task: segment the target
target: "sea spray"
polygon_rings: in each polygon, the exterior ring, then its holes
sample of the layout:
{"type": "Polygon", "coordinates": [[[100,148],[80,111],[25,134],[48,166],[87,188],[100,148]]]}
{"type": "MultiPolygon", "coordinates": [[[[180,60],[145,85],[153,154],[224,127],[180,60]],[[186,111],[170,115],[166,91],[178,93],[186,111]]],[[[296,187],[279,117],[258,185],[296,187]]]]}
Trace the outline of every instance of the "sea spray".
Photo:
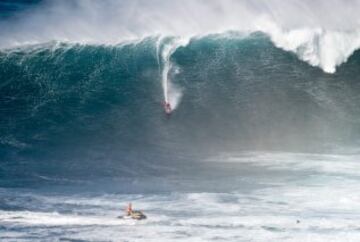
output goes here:
{"type": "Polygon", "coordinates": [[[305,1],[296,0],[288,2],[271,0],[267,1],[261,0],[257,1],[211,0],[206,1],[198,0],[181,0],[166,1],[156,0],[122,1],[108,0],[105,5],[103,1],[85,0],[76,1],[45,1],[34,9],[26,14],[0,22],[0,48],[10,48],[33,44],[40,44],[56,41],[71,43],[116,45],[126,42],[137,42],[147,37],[164,36],[192,38],[231,31],[242,33],[252,33],[260,31],[268,35],[276,46],[296,54],[298,58],[329,73],[335,72],[337,67],[346,62],[351,55],[360,47],[360,27],[358,19],[358,14],[360,7],[360,1],[349,1],[333,0],[328,5],[321,2],[305,1]]]}
{"type": "Polygon", "coordinates": [[[271,31],[268,29],[263,29],[262,31],[270,33],[271,41],[278,47],[296,54],[299,59],[306,62],[312,66],[319,67],[326,73],[335,73],[337,67],[346,62],[351,55],[360,47],[360,28],[350,32],[331,31],[320,28],[301,28],[287,31],[274,27],[271,31]]]}
{"type": "Polygon", "coordinates": [[[179,68],[171,60],[171,56],[178,48],[182,46],[186,46],[189,40],[177,38],[169,38],[159,37],[157,43],[157,52],[159,68],[160,72],[164,98],[164,102],[170,104],[172,110],[175,110],[179,104],[181,100],[182,95],[182,89],[172,81],[171,72],[176,75],[179,71],[179,68]],[[159,57],[159,56],[161,56],[161,61],[159,57]]]}

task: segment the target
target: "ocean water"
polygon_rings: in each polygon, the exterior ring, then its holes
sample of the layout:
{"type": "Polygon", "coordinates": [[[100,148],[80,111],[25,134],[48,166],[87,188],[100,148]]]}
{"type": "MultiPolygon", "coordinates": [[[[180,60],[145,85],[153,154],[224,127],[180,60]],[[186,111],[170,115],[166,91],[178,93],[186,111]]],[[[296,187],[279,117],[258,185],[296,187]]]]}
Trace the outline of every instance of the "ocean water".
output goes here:
{"type": "Polygon", "coordinates": [[[252,154],[224,157],[220,159],[225,165],[214,160],[207,160],[213,167],[207,172],[203,171],[191,176],[185,175],[169,178],[140,178],[128,180],[121,180],[102,181],[100,188],[93,184],[77,184],[70,187],[44,187],[36,189],[12,188],[1,189],[1,239],[7,241],[21,240],[66,241],[224,241],[357,241],[360,234],[359,220],[360,202],[358,183],[359,157],[353,156],[275,153],[252,154]],[[116,219],[123,213],[124,204],[131,200],[134,206],[143,210],[148,215],[148,220],[138,221],[116,219]],[[124,187],[132,188],[133,192],[115,191],[124,187]]]}
{"type": "Polygon", "coordinates": [[[360,27],[357,17],[360,1],[333,1],[325,6],[322,2],[296,1],[289,3],[274,1],[174,1],[170,3],[158,0],[146,1],[90,1],[0,1],[0,241],[357,241],[360,236],[360,165],[359,161],[360,113],[360,27]],[[119,219],[129,201],[148,216],[148,220],[138,221],[119,219]],[[171,115],[165,115],[163,101],[170,103],[173,110],[171,115]]]}

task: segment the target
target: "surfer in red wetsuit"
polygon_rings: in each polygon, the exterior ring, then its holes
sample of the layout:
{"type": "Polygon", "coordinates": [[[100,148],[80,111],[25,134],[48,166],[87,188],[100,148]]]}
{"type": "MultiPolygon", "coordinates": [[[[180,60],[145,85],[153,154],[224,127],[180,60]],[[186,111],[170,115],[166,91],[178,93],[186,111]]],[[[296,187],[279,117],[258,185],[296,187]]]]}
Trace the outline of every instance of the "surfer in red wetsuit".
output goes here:
{"type": "Polygon", "coordinates": [[[164,104],[164,109],[166,114],[171,114],[172,111],[170,103],[165,101],[164,104]]]}

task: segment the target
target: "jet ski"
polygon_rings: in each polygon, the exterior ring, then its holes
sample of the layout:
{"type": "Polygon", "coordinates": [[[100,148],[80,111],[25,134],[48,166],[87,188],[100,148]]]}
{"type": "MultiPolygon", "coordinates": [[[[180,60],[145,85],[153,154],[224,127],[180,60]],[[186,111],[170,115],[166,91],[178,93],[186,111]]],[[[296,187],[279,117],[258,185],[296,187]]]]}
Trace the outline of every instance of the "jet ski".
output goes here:
{"type": "Polygon", "coordinates": [[[125,213],[126,211],[126,215],[124,216],[120,216],[117,218],[124,219],[128,219],[139,220],[143,220],[147,218],[141,211],[134,210],[132,209],[132,205],[130,202],[127,207],[125,213]]]}
{"type": "Polygon", "coordinates": [[[140,211],[135,211],[135,210],[131,212],[130,215],[122,216],[117,217],[120,219],[128,219],[139,220],[143,220],[147,218],[147,216],[143,213],[140,211]]]}
{"type": "Polygon", "coordinates": [[[130,216],[131,216],[132,219],[139,220],[143,220],[147,218],[145,214],[144,214],[140,211],[133,211],[130,216]]]}

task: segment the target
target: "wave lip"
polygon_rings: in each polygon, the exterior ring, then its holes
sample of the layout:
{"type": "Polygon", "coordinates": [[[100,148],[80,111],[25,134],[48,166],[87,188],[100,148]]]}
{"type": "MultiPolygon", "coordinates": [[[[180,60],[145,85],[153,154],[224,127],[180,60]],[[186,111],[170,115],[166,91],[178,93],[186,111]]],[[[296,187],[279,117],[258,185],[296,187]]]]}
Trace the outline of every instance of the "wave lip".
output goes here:
{"type": "Polygon", "coordinates": [[[38,44],[53,41],[94,44],[110,44],[114,45],[128,41],[138,41],[150,36],[156,36],[161,35],[189,39],[212,34],[224,33],[230,31],[253,33],[259,31],[263,32],[269,35],[276,46],[297,54],[300,59],[320,68],[327,73],[334,73],[337,67],[346,61],[352,53],[360,47],[360,26],[357,20],[360,9],[360,2],[351,0],[351,4],[339,0],[335,0],[326,6],[322,4],[309,1],[293,1],[289,2],[269,1],[260,1],[256,3],[250,1],[216,0],[204,1],[198,0],[174,1],[168,2],[160,0],[120,1],[110,0],[106,2],[78,0],[80,1],[44,1],[24,14],[0,22],[0,48],[8,48],[30,44],[38,44]]]}
{"type": "Polygon", "coordinates": [[[314,29],[305,28],[303,29],[297,29],[286,32],[276,31],[270,34],[271,38],[275,45],[285,50],[296,53],[299,58],[313,66],[320,67],[324,72],[331,73],[335,73],[336,67],[346,62],[349,57],[360,47],[360,29],[352,32],[328,31],[320,28],[314,29]]]}

